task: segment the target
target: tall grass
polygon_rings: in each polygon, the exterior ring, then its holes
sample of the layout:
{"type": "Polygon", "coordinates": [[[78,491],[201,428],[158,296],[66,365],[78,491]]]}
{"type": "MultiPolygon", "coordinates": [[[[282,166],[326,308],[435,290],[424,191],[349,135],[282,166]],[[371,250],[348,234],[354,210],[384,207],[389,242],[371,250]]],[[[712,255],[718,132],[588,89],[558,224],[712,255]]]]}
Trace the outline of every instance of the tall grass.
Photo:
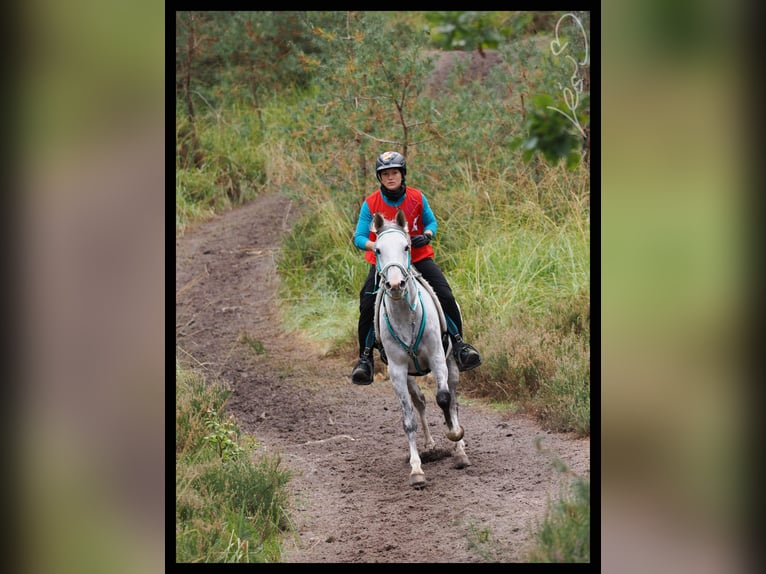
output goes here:
{"type": "Polygon", "coordinates": [[[588,435],[590,426],[590,227],[588,203],[588,174],[583,170],[572,172],[559,168],[547,168],[539,182],[527,176],[528,172],[518,170],[511,179],[514,188],[509,195],[507,183],[490,180],[481,184],[482,201],[474,200],[476,215],[469,221],[449,222],[449,229],[442,232],[454,238],[446,248],[450,253],[445,267],[463,312],[466,334],[481,350],[484,360],[482,368],[463,375],[465,392],[514,402],[535,414],[546,428],[588,435]]]}
{"type": "Polygon", "coordinates": [[[206,382],[201,376],[176,366],[176,562],[279,562],[281,558],[281,535],[288,527],[286,485],[290,477],[288,472],[281,468],[279,457],[252,451],[256,441],[241,436],[234,420],[221,421],[217,413],[222,413],[230,391],[220,384],[206,382]]]}
{"type": "Polygon", "coordinates": [[[584,563],[590,562],[590,478],[573,473],[557,454],[544,448],[539,438],[535,442],[536,449],[548,457],[553,468],[561,477],[558,494],[555,499],[549,500],[545,514],[541,519],[536,520],[532,528],[534,540],[527,553],[529,562],[584,563]]]}
{"type": "Polygon", "coordinates": [[[529,561],[539,563],[590,563],[590,480],[577,476],[565,488],[560,497],[549,505],[544,518],[536,530],[534,547],[529,553],[529,561]]]}

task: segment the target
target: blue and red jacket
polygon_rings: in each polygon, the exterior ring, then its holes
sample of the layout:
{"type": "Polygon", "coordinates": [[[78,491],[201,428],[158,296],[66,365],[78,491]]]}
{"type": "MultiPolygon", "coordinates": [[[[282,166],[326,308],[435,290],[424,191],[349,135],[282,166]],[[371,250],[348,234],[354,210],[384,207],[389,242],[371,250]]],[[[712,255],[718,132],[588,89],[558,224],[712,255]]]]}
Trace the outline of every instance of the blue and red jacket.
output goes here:
{"type": "MultiPolygon", "coordinates": [[[[365,252],[365,258],[369,263],[375,265],[375,252],[365,250],[366,240],[376,241],[376,234],[370,230],[373,214],[379,211],[385,219],[394,220],[398,209],[401,208],[405,215],[411,236],[423,234],[428,229],[435,235],[438,226],[434,215],[424,194],[418,189],[406,187],[404,195],[395,203],[390,203],[383,195],[379,189],[367,196],[361,207],[354,238],[354,245],[365,252]]],[[[434,256],[432,245],[428,244],[423,247],[411,247],[411,262],[415,263],[425,258],[434,256]]]]}

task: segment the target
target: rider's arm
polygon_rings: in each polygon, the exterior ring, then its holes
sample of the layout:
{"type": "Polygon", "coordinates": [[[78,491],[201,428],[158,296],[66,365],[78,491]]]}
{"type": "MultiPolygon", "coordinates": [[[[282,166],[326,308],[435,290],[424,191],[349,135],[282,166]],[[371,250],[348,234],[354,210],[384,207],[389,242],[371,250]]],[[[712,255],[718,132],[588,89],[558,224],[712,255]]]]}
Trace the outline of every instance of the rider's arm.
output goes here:
{"type": "Polygon", "coordinates": [[[369,240],[370,228],[372,221],[372,215],[366,201],[362,203],[362,204],[353,240],[355,246],[361,250],[374,250],[374,243],[369,240]]]}
{"type": "Polygon", "coordinates": [[[424,194],[422,194],[422,221],[424,229],[424,233],[429,232],[433,238],[437,230],[438,226],[435,216],[432,211],[424,194]]]}

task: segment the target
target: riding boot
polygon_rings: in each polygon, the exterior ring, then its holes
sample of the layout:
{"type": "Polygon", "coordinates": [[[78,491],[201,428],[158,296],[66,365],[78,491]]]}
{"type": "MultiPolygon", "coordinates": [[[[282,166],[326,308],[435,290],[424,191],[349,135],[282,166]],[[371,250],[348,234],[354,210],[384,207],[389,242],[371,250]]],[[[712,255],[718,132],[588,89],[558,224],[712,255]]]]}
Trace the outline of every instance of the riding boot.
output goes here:
{"type": "Polygon", "coordinates": [[[371,348],[366,346],[354,368],[353,368],[351,377],[354,384],[361,385],[368,385],[373,382],[374,372],[374,361],[371,348]]]}
{"type": "Polygon", "coordinates": [[[481,365],[481,358],[477,350],[471,345],[463,341],[461,334],[457,334],[453,336],[454,342],[455,342],[453,352],[459,371],[467,371],[475,368],[481,365]]]}

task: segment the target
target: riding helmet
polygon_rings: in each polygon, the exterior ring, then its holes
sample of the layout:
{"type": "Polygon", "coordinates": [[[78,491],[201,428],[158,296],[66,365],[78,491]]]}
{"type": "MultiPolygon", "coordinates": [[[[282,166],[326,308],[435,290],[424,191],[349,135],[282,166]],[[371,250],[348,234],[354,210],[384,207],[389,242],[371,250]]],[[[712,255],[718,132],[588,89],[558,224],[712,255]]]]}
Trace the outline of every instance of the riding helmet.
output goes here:
{"type": "Polygon", "coordinates": [[[379,155],[376,161],[376,176],[380,182],[380,171],[393,168],[399,168],[403,177],[406,176],[406,160],[400,153],[393,151],[386,151],[379,155]]]}

